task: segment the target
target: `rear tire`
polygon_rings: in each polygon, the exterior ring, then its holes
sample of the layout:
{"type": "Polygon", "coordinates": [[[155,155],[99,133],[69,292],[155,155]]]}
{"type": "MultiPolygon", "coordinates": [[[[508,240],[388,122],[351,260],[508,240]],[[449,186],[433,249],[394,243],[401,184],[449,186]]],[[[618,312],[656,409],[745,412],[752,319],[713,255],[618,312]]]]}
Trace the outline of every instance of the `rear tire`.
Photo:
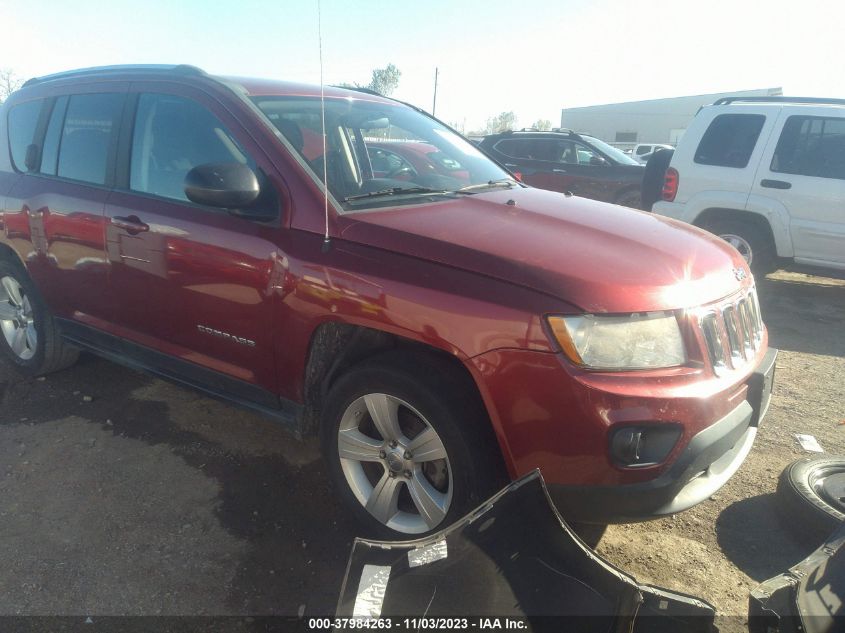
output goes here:
{"type": "MultiPolygon", "coordinates": [[[[837,486],[842,489],[837,493],[837,499],[829,499],[825,484],[831,476],[837,476],[842,485],[845,478],[845,457],[824,457],[804,457],[790,464],[782,473],[779,480],[776,494],[781,520],[799,539],[812,545],[819,545],[845,521],[845,489],[845,485],[837,486]]],[[[828,490],[835,487],[828,485],[828,490]]]]}
{"type": "Polygon", "coordinates": [[[78,357],[78,350],[62,340],[54,318],[23,266],[4,255],[0,255],[0,355],[11,368],[22,377],[30,378],[58,371],[74,364],[78,357]]]}
{"type": "Polygon", "coordinates": [[[736,248],[746,261],[754,274],[758,276],[764,276],[775,269],[776,259],[776,252],[774,244],[765,230],[755,223],[741,220],[727,219],[717,219],[706,222],[702,227],[726,241],[736,248]]]}
{"type": "Polygon", "coordinates": [[[389,352],[352,367],[330,389],[321,422],[321,443],[332,483],[340,499],[362,526],[364,536],[388,539],[417,538],[444,528],[463,516],[507,482],[486,413],[478,397],[467,389],[469,381],[449,364],[427,355],[389,352]]]}

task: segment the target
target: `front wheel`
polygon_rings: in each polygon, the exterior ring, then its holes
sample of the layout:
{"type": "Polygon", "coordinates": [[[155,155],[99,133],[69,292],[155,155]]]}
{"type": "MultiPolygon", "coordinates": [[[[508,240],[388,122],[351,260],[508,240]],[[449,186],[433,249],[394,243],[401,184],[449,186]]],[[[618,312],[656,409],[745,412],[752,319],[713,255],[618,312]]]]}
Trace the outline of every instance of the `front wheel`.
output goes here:
{"type": "Polygon", "coordinates": [[[332,482],[342,501],[357,518],[368,535],[380,538],[402,538],[417,537],[444,528],[462,516],[499,487],[503,480],[496,466],[494,448],[487,439],[491,435],[486,417],[473,396],[462,391],[443,369],[419,358],[388,354],[357,366],[341,377],[329,392],[321,428],[321,440],[332,482]]]}

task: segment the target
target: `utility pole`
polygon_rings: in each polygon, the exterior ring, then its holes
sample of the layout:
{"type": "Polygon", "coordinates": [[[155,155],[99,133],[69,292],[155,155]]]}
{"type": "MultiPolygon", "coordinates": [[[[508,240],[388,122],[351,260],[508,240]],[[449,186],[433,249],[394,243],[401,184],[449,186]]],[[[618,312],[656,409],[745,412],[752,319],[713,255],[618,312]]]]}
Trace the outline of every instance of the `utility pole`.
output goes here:
{"type": "Polygon", "coordinates": [[[432,116],[435,116],[436,110],[437,91],[438,79],[438,74],[439,70],[436,66],[435,70],[434,87],[434,91],[432,111],[432,116]]]}

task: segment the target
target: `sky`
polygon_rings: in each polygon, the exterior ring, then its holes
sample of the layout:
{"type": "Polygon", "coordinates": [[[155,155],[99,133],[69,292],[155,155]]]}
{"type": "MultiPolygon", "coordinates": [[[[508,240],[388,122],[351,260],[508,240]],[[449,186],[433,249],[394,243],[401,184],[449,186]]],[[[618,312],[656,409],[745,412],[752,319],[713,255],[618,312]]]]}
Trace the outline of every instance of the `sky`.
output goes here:
{"type": "MultiPolygon", "coordinates": [[[[500,112],[515,111],[519,128],[544,118],[559,125],[561,108],[735,90],[780,87],[789,95],[845,97],[845,68],[841,33],[845,19],[845,3],[840,0],[575,0],[485,0],[481,2],[454,0],[320,0],[324,82],[369,82],[372,70],[393,63],[403,72],[394,96],[431,111],[436,67],[439,71],[436,116],[470,133],[500,112]]],[[[0,0],[0,20],[4,34],[0,51],[0,68],[8,68],[24,78],[75,68],[126,63],[188,63],[214,74],[262,77],[320,83],[318,0],[233,1],[197,0],[0,0]]]]}

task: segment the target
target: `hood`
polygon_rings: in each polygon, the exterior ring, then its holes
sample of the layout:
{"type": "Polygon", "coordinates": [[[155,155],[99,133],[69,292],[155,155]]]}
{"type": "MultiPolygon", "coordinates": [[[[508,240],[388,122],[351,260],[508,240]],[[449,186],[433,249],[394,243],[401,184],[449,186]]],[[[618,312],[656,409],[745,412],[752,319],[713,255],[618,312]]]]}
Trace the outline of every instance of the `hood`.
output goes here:
{"type": "Polygon", "coordinates": [[[340,217],[340,238],[397,252],[493,277],[553,296],[590,313],[618,313],[686,308],[714,302],[754,282],[740,254],[718,238],[694,227],[664,217],[586,199],[533,188],[516,188],[441,200],[431,203],[354,213],[340,217]]]}

